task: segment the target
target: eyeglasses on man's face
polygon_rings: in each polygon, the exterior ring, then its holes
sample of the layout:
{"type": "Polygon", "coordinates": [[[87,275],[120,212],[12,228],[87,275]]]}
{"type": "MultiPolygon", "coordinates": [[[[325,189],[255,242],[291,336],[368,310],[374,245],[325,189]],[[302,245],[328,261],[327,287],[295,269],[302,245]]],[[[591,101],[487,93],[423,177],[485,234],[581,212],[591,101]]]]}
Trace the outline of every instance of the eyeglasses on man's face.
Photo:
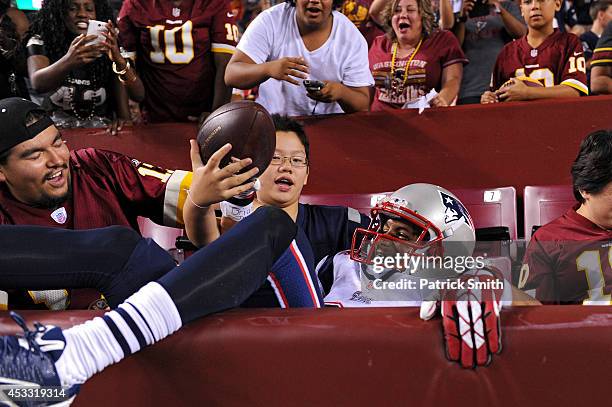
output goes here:
{"type": "Polygon", "coordinates": [[[308,159],[302,156],[282,156],[276,153],[272,158],[270,165],[275,165],[275,166],[283,164],[287,160],[292,167],[299,168],[308,166],[308,159]]]}

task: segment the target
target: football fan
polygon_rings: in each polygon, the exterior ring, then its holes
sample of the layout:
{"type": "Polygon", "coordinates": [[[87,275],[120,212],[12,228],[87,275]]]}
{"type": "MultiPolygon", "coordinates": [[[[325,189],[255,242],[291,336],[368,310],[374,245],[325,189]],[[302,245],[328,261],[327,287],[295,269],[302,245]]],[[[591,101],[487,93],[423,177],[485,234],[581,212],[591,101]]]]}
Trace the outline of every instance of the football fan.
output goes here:
{"type": "Polygon", "coordinates": [[[369,48],[376,37],[384,33],[381,27],[373,18],[369,12],[371,6],[375,2],[372,0],[344,0],[339,8],[339,11],[346,16],[349,20],[355,24],[366,40],[369,48]]]}
{"type": "Polygon", "coordinates": [[[612,130],[600,130],[590,134],[582,141],[578,155],[572,166],[573,190],[577,203],[563,215],[538,229],[529,243],[520,277],[519,288],[526,290],[535,290],[535,297],[542,302],[555,303],[612,304],[612,130]]]}
{"type": "MultiPolygon", "coordinates": [[[[439,22],[440,28],[444,30],[448,30],[452,29],[455,23],[455,17],[453,13],[453,5],[451,0],[435,0],[431,2],[433,12],[439,22]]],[[[371,18],[382,27],[382,23],[383,15],[391,0],[373,0],[369,10],[371,18]]]]}
{"type": "Polygon", "coordinates": [[[588,68],[599,38],[602,36],[604,30],[612,19],[612,0],[599,0],[591,3],[589,13],[593,23],[590,30],[584,33],[580,37],[584,50],[588,68]]]}
{"type": "MultiPolygon", "coordinates": [[[[69,151],[59,132],[45,112],[35,103],[18,98],[0,100],[0,127],[4,130],[0,136],[0,224],[38,225],[68,229],[86,229],[117,225],[122,225],[138,230],[137,216],[149,217],[156,223],[174,226],[184,224],[183,209],[195,203],[185,195],[193,174],[182,170],[169,171],[111,152],[91,148],[69,151]]],[[[207,205],[227,198],[252,187],[252,183],[240,185],[255,174],[255,169],[234,178],[232,171],[237,171],[249,164],[251,160],[244,160],[231,164],[228,171],[221,171],[216,166],[221,158],[230,150],[226,147],[216,153],[207,166],[196,170],[192,187],[200,205],[207,205]]],[[[210,224],[202,223],[195,227],[208,228],[210,224]]]]}
{"type": "MultiPolygon", "coordinates": [[[[221,222],[223,230],[227,230],[254,209],[266,205],[274,206],[283,209],[298,224],[298,231],[290,249],[281,258],[284,263],[278,262],[272,271],[273,275],[291,275],[277,270],[288,267],[299,268],[293,274],[301,279],[295,285],[301,284],[320,301],[310,304],[307,297],[302,301],[295,301],[283,295],[279,295],[278,282],[271,276],[255,297],[249,299],[246,306],[320,306],[323,302],[322,290],[318,287],[315,266],[327,256],[349,248],[354,230],[368,225],[370,219],[351,208],[320,205],[300,204],[299,200],[303,188],[307,182],[310,165],[310,147],[308,138],[302,125],[298,122],[285,116],[273,115],[276,132],[276,149],[270,165],[259,178],[261,186],[253,203],[239,207],[227,201],[221,203],[223,215],[221,222]]],[[[190,226],[186,232],[193,243],[203,246],[206,242],[199,239],[190,226]]],[[[195,217],[189,225],[197,225],[195,217]]],[[[324,281],[322,285],[331,284],[331,281],[324,281]]]]}
{"type": "Polygon", "coordinates": [[[495,64],[491,81],[491,91],[486,91],[480,99],[483,104],[506,101],[531,100],[538,99],[572,97],[589,94],[586,76],[586,62],[580,40],[573,34],[562,32],[552,27],[555,13],[561,6],[560,0],[521,0],[521,13],[528,26],[528,34],[522,38],[506,45],[498,56],[495,64]],[[528,86],[527,82],[537,82],[537,86],[528,86]]]}
{"type": "Polygon", "coordinates": [[[405,103],[415,101],[435,89],[438,93],[430,103],[432,107],[449,106],[456,100],[461,82],[463,66],[467,61],[457,40],[451,32],[438,30],[430,0],[394,0],[387,5],[382,22],[387,34],[376,38],[369,52],[370,68],[376,80],[375,94],[371,109],[375,111],[402,108],[405,103]]]}
{"type": "Polygon", "coordinates": [[[258,210],[222,237],[189,257],[186,261],[157,280],[146,285],[113,310],[99,317],[68,329],[37,324],[34,331],[30,331],[21,317],[13,313],[13,317],[24,330],[24,337],[3,337],[0,341],[0,384],[28,383],[45,387],[62,386],[67,387],[65,406],[74,400],[81,384],[106,367],[172,334],[186,324],[208,314],[234,307],[240,304],[264,282],[272,265],[285,250],[295,235],[296,226],[289,216],[277,208],[267,207],[258,210]]]}
{"type": "Polygon", "coordinates": [[[24,62],[23,47],[21,42],[29,27],[29,20],[22,11],[11,6],[11,0],[0,0],[0,99],[13,96],[27,96],[28,94],[23,77],[27,75],[24,62]]]}
{"type": "Polygon", "coordinates": [[[482,93],[489,88],[491,76],[497,55],[507,43],[525,35],[527,30],[520,13],[520,7],[513,1],[506,1],[493,0],[486,3],[484,12],[474,8],[476,1],[470,0],[463,2],[462,10],[456,21],[454,31],[467,57],[472,63],[468,64],[464,69],[458,104],[479,104],[482,93]],[[473,10],[476,16],[472,17],[469,12],[473,10]]]}
{"type": "Polygon", "coordinates": [[[603,33],[596,46],[591,63],[591,86],[593,93],[602,94],[612,94],[612,22],[610,22],[603,33]]]}
{"type": "Polygon", "coordinates": [[[121,55],[117,45],[115,29],[110,21],[114,18],[107,0],[49,0],[44,2],[42,9],[36,14],[30,30],[31,36],[27,42],[29,76],[33,89],[37,94],[32,96],[34,100],[39,100],[45,109],[54,113],[53,117],[58,127],[96,127],[109,126],[110,133],[115,134],[130,117],[126,92],[120,81],[124,81],[129,88],[136,89],[142,86],[136,76],[130,76],[130,82],[119,78],[116,73],[128,74],[129,67],[126,61],[121,55]],[[89,20],[109,21],[107,25],[106,41],[98,43],[91,43],[97,39],[95,35],[87,35],[89,20]]]}
{"type": "Polygon", "coordinates": [[[118,18],[120,44],[135,63],[139,74],[143,81],[146,95],[143,101],[143,117],[150,122],[179,121],[196,121],[231,100],[231,89],[224,82],[225,68],[234,50],[239,34],[228,0],[183,0],[165,1],[143,0],[125,0],[118,18]]]}
{"type": "Polygon", "coordinates": [[[237,51],[228,65],[225,78],[227,84],[240,89],[247,89],[260,85],[257,101],[271,113],[278,113],[292,116],[367,111],[369,107],[369,88],[374,83],[367,64],[367,43],[355,26],[345,15],[332,10],[333,0],[289,0],[264,11],[249,25],[239,43],[237,51]],[[303,83],[302,79],[309,79],[312,83],[303,83]]]}

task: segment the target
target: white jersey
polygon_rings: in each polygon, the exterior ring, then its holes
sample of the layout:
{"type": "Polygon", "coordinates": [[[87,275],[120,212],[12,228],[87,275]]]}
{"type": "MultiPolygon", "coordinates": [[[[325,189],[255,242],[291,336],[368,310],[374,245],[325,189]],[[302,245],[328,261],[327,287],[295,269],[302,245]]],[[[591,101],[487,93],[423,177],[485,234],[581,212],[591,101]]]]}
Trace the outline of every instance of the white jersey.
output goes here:
{"type": "MultiPolygon", "coordinates": [[[[352,22],[341,13],[333,10],[333,26],[329,37],[325,43],[316,50],[310,51],[305,47],[296,22],[296,7],[283,2],[264,11],[251,22],[236,47],[248,56],[257,64],[280,59],[284,57],[303,57],[309,66],[310,78],[314,80],[339,82],[349,87],[360,87],[373,86],[374,82],[369,67],[367,42],[352,22]]],[[[338,103],[317,103],[308,97],[304,86],[291,83],[274,79],[270,79],[260,84],[257,102],[261,104],[271,113],[278,113],[292,116],[318,114],[344,113],[338,103]]]]}
{"type": "Polygon", "coordinates": [[[400,307],[421,306],[422,292],[418,289],[420,278],[412,276],[406,273],[394,273],[384,280],[371,280],[361,272],[362,264],[350,259],[350,254],[346,251],[335,255],[333,259],[333,284],[329,293],[324,297],[325,305],[343,307],[400,307]],[[383,288],[383,282],[387,284],[383,288]]]}

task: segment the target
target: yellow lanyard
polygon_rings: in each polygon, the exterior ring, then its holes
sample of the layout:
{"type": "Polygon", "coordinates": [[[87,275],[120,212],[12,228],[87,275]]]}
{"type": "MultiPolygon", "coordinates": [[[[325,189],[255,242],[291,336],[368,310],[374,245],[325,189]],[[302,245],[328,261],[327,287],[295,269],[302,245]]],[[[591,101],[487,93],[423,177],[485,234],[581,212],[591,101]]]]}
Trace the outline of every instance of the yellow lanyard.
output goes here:
{"type": "MultiPolygon", "coordinates": [[[[423,41],[422,37],[414,50],[411,55],[405,67],[402,84],[401,88],[403,89],[405,87],[408,77],[409,69],[412,61],[415,56],[420,48],[423,41]]],[[[392,58],[391,65],[391,80],[395,79],[395,73],[396,67],[395,62],[397,53],[398,45],[397,40],[393,44],[392,58]]]]}

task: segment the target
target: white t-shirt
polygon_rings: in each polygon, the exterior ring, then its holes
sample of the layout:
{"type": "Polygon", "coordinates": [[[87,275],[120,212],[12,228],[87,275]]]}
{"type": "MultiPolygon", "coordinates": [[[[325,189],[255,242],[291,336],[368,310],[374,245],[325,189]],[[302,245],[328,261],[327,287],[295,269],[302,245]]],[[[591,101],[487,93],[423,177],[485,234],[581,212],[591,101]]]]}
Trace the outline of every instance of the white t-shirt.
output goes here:
{"type": "MultiPolygon", "coordinates": [[[[330,36],[320,48],[311,52],[306,49],[298,30],[295,7],[285,2],[264,11],[249,25],[238,44],[237,48],[246,54],[257,64],[277,60],[284,57],[302,57],[307,61],[310,71],[310,79],[324,81],[340,82],[349,87],[373,86],[374,82],[369,67],[367,42],[352,22],[341,13],[333,11],[333,26],[330,36]]],[[[298,77],[299,85],[295,85],[285,81],[270,79],[260,84],[257,102],[261,104],[271,113],[279,113],[293,116],[317,114],[343,113],[339,103],[329,103],[317,102],[308,98],[306,90],[298,77]]]]}

